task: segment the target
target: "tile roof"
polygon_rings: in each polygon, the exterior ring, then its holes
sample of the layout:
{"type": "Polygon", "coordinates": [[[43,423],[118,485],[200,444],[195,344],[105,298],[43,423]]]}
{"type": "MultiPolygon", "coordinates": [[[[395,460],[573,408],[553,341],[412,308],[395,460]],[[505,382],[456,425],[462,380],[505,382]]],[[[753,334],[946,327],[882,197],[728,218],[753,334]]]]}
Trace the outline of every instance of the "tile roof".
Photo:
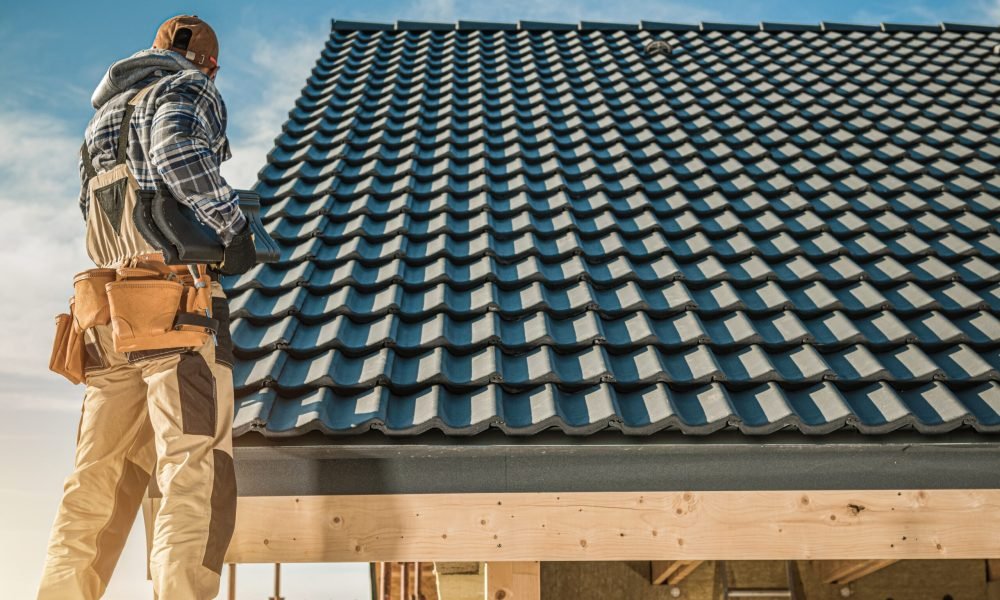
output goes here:
{"type": "Polygon", "coordinates": [[[611,428],[642,435],[665,429],[701,434],[729,427],[754,435],[789,428],[818,434],[846,427],[870,434],[898,429],[1000,431],[1000,200],[1000,29],[965,25],[793,25],[536,23],[378,24],[334,21],[329,40],[258,178],[265,224],[282,249],[282,260],[225,282],[231,298],[239,396],[234,432],[292,437],[314,429],[336,436],[376,428],[404,435],[437,428],[458,436],[496,427],[507,433],[532,433],[553,426],[575,435],[611,428]]]}

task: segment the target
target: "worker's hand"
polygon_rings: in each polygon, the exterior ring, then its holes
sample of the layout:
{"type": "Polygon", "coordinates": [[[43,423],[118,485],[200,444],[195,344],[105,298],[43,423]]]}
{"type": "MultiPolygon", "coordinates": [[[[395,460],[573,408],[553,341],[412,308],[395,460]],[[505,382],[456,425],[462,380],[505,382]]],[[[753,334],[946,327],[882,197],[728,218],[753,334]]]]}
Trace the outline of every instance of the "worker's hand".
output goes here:
{"type": "Polygon", "coordinates": [[[223,275],[236,275],[245,273],[256,264],[256,255],[252,233],[248,222],[242,231],[236,234],[225,248],[222,263],[211,267],[213,271],[223,275]]]}

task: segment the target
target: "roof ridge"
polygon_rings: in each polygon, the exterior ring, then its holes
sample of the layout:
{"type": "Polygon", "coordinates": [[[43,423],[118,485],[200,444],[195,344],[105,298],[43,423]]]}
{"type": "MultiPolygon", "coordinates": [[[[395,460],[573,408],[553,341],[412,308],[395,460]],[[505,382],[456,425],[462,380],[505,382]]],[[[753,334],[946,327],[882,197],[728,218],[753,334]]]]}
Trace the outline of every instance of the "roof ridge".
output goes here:
{"type": "Polygon", "coordinates": [[[876,32],[907,32],[912,33],[931,32],[990,33],[1000,31],[1000,25],[969,24],[945,22],[934,24],[881,23],[876,25],[832,22],[823,21],[815,24],[764,22],[756,24],[702,22],[697,24],[668,23],[642,20],[636,23],[622,23],[591,21],[572,23],[531,21],[503,22],[459,20],[455,22],[432,22],[401,20],[391,23],[369,22],[331,19],[332,31],[383,31],[387,30],[404,31],[519,31],[645,31],[750,32],[824,32],[828,31],[869,33],[876,32]]]}

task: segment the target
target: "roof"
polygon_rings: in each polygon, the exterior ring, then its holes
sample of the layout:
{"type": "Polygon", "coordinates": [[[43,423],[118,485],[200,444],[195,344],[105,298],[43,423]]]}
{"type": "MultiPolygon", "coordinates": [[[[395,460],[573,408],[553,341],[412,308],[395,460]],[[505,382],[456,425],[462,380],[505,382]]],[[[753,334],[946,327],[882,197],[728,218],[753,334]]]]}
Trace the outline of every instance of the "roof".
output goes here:
{"type": "Polygon", "coordinates": [[[666,430],[700,435],[725,429],[760,435],[788,429],[822,435],[844,428],[867,434],[902,430],[1000,432],[1000,286],[998,221],[1000,184],[1000,29],[967,25],[736,25],[481,23],[387,25],[334,21],[329,39],[258,179],[264,223],[283,250],[281,260],[224,282],[231,299],[238,399],[234,435],[257,431],[273,439],[317,431],[338,437],[375,429],[402,436],[438,428],[451,437],[498,429],[505,434],[534,434],[551,426],[577,436],[609,429],[644,435],[666,430]]]}

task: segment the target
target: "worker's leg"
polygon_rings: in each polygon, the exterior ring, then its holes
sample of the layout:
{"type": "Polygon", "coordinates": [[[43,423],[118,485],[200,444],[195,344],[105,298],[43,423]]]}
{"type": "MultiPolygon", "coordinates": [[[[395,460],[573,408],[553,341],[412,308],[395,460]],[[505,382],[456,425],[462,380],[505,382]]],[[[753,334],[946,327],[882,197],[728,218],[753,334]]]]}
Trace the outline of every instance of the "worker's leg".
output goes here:
{"type": "Polygon", "coordinates": [[[50,536],[45,567],[38,594],[38,599],[69,600],[100,598],[106,588],[134,521],[155,460],[151,426],[147,415],[146,388],[139,370],[125,361],[124,356],[113,352],[109,327],[96,327],[87,332],[87,381],[78,433],[74,471],[64,482],[64,492],[50,536]]]}
{"type": "MultiPolygon", "coordinates": [[[[193,600],[212,599],[218,594],[224,556],[232,536],[235,519],[236,485],[232,456],[231,434],[233,410],[232,374],[228,367],[217,363],[214,342],[210,340],[198,350],[143,363],[143,374],[149,389],[149,408],[158,458],[156,476],[162,499],[155,519],[150,564],[155,592],[160,599],[184,598],[193,600]]],[[[228,331],[228,321],[222,325],[228,331]]]]}

